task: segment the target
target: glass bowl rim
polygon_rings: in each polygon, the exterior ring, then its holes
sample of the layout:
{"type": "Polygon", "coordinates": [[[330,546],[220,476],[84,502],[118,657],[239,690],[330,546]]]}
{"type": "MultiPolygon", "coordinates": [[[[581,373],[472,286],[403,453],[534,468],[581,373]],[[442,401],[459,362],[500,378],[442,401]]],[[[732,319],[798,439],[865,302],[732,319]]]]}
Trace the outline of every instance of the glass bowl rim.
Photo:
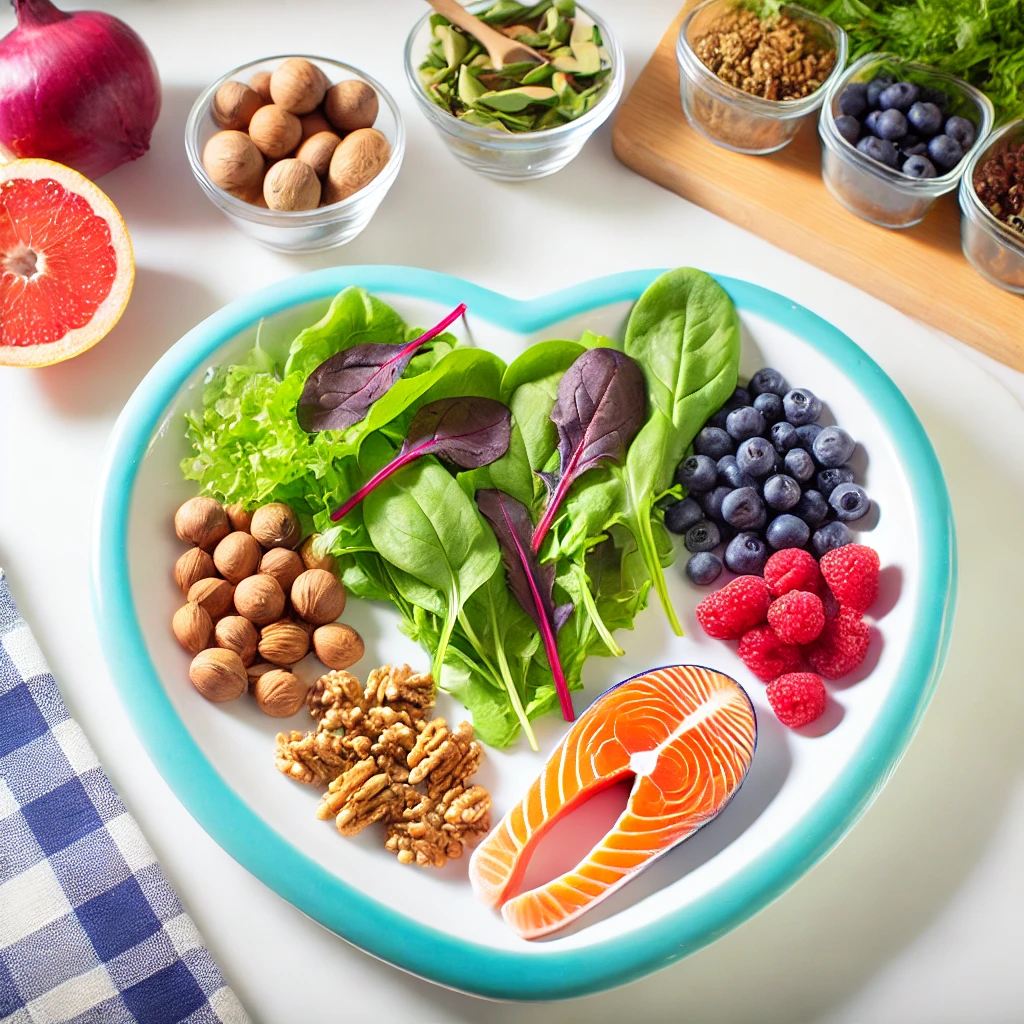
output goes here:
{"type": "Polygon", "coordinates": [[[298,225],[315,221],[331,222],[364,200],[381,186],[392,182],[402,162],[405,146],[405,129],[400,110],[390,92],[376,79],[353,65],[324,56],[305,54],[276,54],[249,61],[223,74],[204,90],[195,101],[187,118],[185,130],[185,145],[187,157],[193,173],[203,188],[227,212],[246,220],[267,225],[298,225]],[[229,193],[214,183],[203,165],[198,146],[198,139],[201,122],[208,112],[217,89],[226,82],[259,65],[272,61],[283,61],[293,58],[324,63],[351,73],[371,86],[386,104],[395,121],[395,136],[388,161],[374,179],[358,191],[334,204],[298,211],[275,211],[256,206],[229,193]]]}
{"type": "MultiPolygon", "coordinates": [[[[594,106],[579,118],[559,126],[526,132],[502,133],[487,127],[468,124],[435,104],[427,96],[418,78],[417,68],[413,67],[412,52],[414,42],[424,25],[435,12],[428,11],[414,23],[407,37],[404,50],[404,66],[407,80],[415,98],[422,108],[437,116],[438,123],[451,123],[456,131],[483,144],[490,144],[495,148],[526,148],[533,148],[540,141],[559,138],[592,123],[602,115],[607,116],[606,107],[615,108],[621,95],[625,77],[624,56],[618,38],[605,20],[583,4],[577,4],[578,8],[590,17],[601,31],[602,42],[612,58],[611,76],[604,93],[594,106]]],[[[465,5],[470,12],[493,0],[478,0],[465,5]]]]}
{"type": "Polygon", "coordinates": [[[980,160],[1005,136],[1016,130],[1024,131],[1024,115],[1008,122],[989,134],[985,140],[985,145],[979,148],[966,161],[958,195],[962,212],[967,216],[971,212],[980,213],[985,226],[995,233],[998,239],[1007,243],[1018,253],[1024,257],[1024,235],[1014,231],[992,214],[980,199],[973,185],[973,173],[980,160]],[[971,210],[966,209],[969,203],[971,210]]]}

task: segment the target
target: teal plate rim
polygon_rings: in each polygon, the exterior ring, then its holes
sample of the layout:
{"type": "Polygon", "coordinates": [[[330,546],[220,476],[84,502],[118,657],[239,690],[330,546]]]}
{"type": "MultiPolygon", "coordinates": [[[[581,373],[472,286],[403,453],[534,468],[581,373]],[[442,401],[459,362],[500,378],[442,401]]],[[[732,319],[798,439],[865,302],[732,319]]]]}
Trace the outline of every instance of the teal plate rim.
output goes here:
{"type": "Polygon", "coordinates": [[[850,765],[801,821],[754,863],[696,901],[639,930],[581,949],[560,951],[555,943],[545,944],[543,953],[499,950],[459,938],[414,921],[342,881],[301,852],[255,814],[215,770],[186,729],[163,690],[143,639],[130,591],[126,543],[130,502],[137,470],[165,410],[185,381],[222,343],[266,317],[300,304],[328,298],[349,285],[454,305],[465,300],[474,316],[524,334],[593,308],[637,298],[661,270],[638,270],[598,278],[536,299],[521,301],[438,272],[399,266],[341,266],[303,274],[234,301],[190,331],[159,360],[134,392],[114,427],[102,470],[93,531],[92,570],[93,609],[108,665],[128,714],[157,768],[186,808],[220,846],[273,890],[322,925],[363,950],[413,974],[445,986],[484,997],[512,1000],[546,1000],[584,995],[629,982],[692,953],[720,937],[775,900],[837,844],[880,792],[904,753],[934,692],[949,644],[956,594],[956,550],[952,511],[941,467],[922,425],[895,384],[851,339],[814,313],[769,289],[728,277],[718,277],[739,308],[790,329],[828,357],[866,395],[883,420],[911,482],[920,549],[921,583],[911,631],[917,642],[908,650],[892,694],[850,765]]]}

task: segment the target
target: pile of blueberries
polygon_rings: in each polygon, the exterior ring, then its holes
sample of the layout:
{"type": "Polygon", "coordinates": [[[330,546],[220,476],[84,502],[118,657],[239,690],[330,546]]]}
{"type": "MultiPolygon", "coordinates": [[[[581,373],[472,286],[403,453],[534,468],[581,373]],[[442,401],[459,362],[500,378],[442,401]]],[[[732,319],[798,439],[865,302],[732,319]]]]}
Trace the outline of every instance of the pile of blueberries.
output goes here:
{"type": "Polygon", "coordinates": [[[724,406],[709,419],[694,441],[694,454],[681,461],[675,477],[688,496],[665,508],[665,526],[683,537],[690,556],[685,571],[696,585],[709,585],[722,573],[722,560],[713,552],[725,543],[724,565],[735,574],[760,574],[772,550],[806,546],[817,556],[853,541],[846,523],[861,519],[871,506],[867,493],[854,482],[854,473],[848,464],[857,444],[845,429],[817,424],[823,404],[810,390],[790,387],[780,373],[772,368],[762,368],[753,375],[747,388],[738,387],[724,406]]]}
{"type": "Polygon", "coordinates": [[[905,81],[894,81],[891,76],[880,75],[869,82],[850,82],[837,100],[841,114],[835,118],[835,125],[841,136],[870,158],[915,179],[932,178],[953,170],[976,140],[976,127],[969,119],[956,115],[948,116],[949,98],[943,93],[905,81]]]}

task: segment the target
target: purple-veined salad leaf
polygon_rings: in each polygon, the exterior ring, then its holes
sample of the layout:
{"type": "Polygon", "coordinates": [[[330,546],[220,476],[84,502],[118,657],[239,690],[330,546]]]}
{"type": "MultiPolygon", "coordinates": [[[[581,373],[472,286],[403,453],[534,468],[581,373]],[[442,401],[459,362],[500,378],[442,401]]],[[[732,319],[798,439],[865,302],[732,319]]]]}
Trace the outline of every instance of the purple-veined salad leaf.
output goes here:
{"type": "Polygon", "coordinates": [[[498,489],[482,489],[476,493],[477,507],[494,530],[506,570],[509,586],[516,600],[538,626],[565,721],[574,721],[574,711],[559,656],[556,636],[573,611],[572,603],[554,607],[553,594],[555,568],[552,564],[540,565],[530,545],[533,526],[527,506],[498,489]]]}
{"type": "Polygon", "coordinates": [[[379,343],[356,345],[335,354],[316,367],[308,377],[297,405],[296,415],[302,429],[310,433],[326,430],[343,430],[362,420],[374,402],[389,390],[421,347],[438,335],[465,313],[467,307],[463,302],[435,326],[408,343],[391,345],[379,343]]]}
{"type": "Polygon", "coordinates": [[[368,494],[405,465],[425,455],[433,455],[463,469],[480,468],[496,461],[508,451],[511,437],[511,414],[507,406],[497,400],[480,397],[458,397],[440,399],[423,406],[415,414],[401,449],[396,457],[376,473],[331,516],[331,521],[338,522],[368,494]]]}
{"type": "Polygon", "coordinates": [[[533,535],[532,548],[537,553],[569,489],[579,476],[602,462],[623,462],[628,448],[646,418],[646,392],[642,370],[632,358],[614,349],[601,347],[585,350],[570,366],[559,383],[557,400],[549,416],[558,432],[559,469],[557,473],[539,473],[550,491],[548,503],[533,535]]]}

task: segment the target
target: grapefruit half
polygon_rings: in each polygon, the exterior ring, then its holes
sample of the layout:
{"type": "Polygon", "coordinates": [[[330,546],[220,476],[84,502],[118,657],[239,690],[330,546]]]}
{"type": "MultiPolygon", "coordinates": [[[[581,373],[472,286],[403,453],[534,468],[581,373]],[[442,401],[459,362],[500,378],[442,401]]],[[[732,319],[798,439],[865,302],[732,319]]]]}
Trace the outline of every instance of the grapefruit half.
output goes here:
{"type": "Polygon", "coordinates": [[[87,178],[62,164],[42,159],[19,159],[0,166],[0,365],[42,367],[67,359],[92,347],[115,326],[129,300],[135,273],[131,242],[122,218],[109,198],[87,178]]]}

